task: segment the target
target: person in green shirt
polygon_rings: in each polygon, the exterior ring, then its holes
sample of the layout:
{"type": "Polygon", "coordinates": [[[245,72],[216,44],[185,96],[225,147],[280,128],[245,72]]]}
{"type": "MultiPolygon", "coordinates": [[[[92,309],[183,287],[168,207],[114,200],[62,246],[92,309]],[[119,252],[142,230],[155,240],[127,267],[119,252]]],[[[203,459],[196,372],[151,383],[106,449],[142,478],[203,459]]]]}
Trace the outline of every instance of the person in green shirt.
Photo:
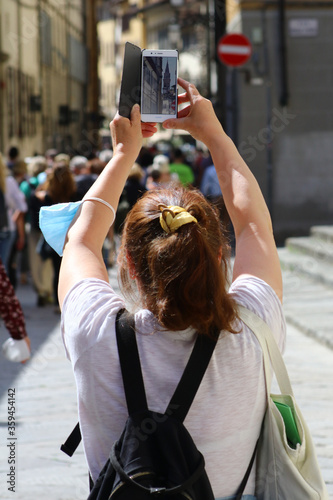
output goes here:
{"type": "Polygon", "coordinates": [[[173,173],[177,174],[180,181],[182,185],[186,186],[194,183],[195,177],[192,168],[188,165],[184,163],[185,161],[184,155],[180,149],[176,149],[173,153],[173,161],[170,165],[170,173],[173,174],[173,173]]]}

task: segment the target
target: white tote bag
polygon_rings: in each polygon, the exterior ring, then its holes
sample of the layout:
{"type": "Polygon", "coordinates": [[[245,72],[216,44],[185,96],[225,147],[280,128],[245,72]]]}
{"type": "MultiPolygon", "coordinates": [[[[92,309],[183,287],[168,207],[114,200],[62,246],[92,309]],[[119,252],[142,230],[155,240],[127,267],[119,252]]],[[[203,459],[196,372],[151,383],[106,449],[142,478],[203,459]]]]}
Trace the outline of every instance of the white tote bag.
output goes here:
{"type": "MultiPolygon", "coordinates": [[[[321,474],[311,436],[308,428],[294,398],[288,374],[282,356],[271,331],[266,323],[246,308],[239,306],[239,315],[241,319],[253,332],[261,345],[263,352],[267,397],[267,407],[258,444],[256,466],[256,488],[255,495],[258,500],[329,500],[328,493],[321,474]],[[288,441],[285,422],[275,403],[282,403],[290,408],[296,423],[300,443],[293,445],[288,441]],[[272,367],[282,394],[270,394],[272,367]]],[[[289,437],[291,426],[287,425],[289,437]]]]}

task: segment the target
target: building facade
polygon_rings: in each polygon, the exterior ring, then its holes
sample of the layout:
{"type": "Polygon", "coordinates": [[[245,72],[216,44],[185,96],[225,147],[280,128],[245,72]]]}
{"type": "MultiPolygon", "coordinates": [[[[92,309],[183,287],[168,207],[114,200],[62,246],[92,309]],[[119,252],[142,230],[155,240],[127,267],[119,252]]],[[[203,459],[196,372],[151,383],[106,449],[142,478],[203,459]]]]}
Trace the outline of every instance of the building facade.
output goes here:
{"type": "Polygon", "coordinates": [[[98,33],[100,54],[99,61],[99,73],[101,93],[100,104],[104,114],[110,119],[114,116],[118,105],[120,84],[125,43],[128,41],[143,48],[156,49],[177,49],[179,53],[179,61],[180,75],[194,82],[204,95],[210,96],[214,85],[214,62],[212,57],[214,32],[213,28],[214,8],[213,0],[202,2],[190,0],[100,0],[98,10],[98,33]]]}
{"type": "Polygon", "coordinates": [[[228,30],[243,32],[251,40],[253,51],[251,60],[239,70],[228,69],[227,80],[227,97],[232,106],[229,112],[228,127],[233,133],[241,153],[260,183],[271,211],[277,240],[282,243],[287,235],[308,234],[310,226],[318,224],[332,224],[333,220],[333,72],[333,1],[292,0],[240,1],[231,0],[234,7],[229,18],[228,30]]]}
{"type": "Polygon", "coordinates": [[[98,64],[98,71],[100,94],[99,102],[101,113],[105,116],[104,127],[101,132],[108,136],[109,134],[109,122],[114,116],[118,108],[125,44],[128,41],[138,46],[142,47],[144,38],[143,31],[143,24],[141,18],[137,14],[138,10],[141,6],[142,1],[127,0],[123,1],[115,0],[101,0],[98,4],[97,27],[99,53],[98,64]]]}
{"type": "Polygon", "coordinates": [[[64,0],[25,0],[24,2],[11,0],[0,0],[0,150],[4,152],[12,145],[18,146],[22,156],[30,156],[36,152],[41,153],[52,147],[62,151],[75,150],[82,140],[82,130],[84,132],[87,109],[88,59],[86,40],[86,2],[82,0],[71,2],[64,0]]]}
{"type": "Polygon", "coordinates": [[[272,214],[274,231],[279,244],[289,235],[306,234],[311,226],[317,224],[331,224],[333,219],[333,171],[332,167],[333,147],[333,87],[332,83],[333,23],[333,0],[220,0],[200,2],[193,0],[143,0],[139,3],[132,0],[110,0],[101,4],[107,5],[109,20],[108,36],[114,35],[112,60],[109,70],[109,88],[102,81],[103,100],[112,117],[117,109],[124,47],[126,40],[142,47],[162,49],[178,48],[180,75],[196,84],[202,93],[217,102],[225,126],[258,180],[272,214]],[[221,74],[221,63],[215,60],[216,42],[215,23],[225,21],[227,31],[244,33],[252,43],[252,57],[242,68],[224,68],[221,74]]]}

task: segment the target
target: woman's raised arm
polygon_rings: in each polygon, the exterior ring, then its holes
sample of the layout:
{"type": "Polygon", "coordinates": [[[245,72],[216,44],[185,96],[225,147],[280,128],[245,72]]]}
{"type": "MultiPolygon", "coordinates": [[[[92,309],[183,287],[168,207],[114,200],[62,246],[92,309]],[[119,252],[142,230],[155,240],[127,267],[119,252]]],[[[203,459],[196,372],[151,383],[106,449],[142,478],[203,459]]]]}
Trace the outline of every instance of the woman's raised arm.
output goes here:
{"type": "MultiPolygon", "coordinates": [[[[87,201],[81,205],[78,214],[68,232],[64,249],[59,281],[59,302],[61,306],[67,292],[75,283],[84,278],[93,277],[108,281],[108,275],[102,257],[102,246],[110,226],[114,221],[114,215],[108,206],[97,201],[87,201]]],[[[118,113],[110,125],[113,147],[113,157],[87,193],[84,198],[98,198],[106,202],[116,211],[120,197],[130,170],[138,155],[141,147],[143,137],[149,137],[156,132],[155,124],[141,124],[140,107],[136,105],[132,108],[131,119],[123,118],[118,113]]]]}

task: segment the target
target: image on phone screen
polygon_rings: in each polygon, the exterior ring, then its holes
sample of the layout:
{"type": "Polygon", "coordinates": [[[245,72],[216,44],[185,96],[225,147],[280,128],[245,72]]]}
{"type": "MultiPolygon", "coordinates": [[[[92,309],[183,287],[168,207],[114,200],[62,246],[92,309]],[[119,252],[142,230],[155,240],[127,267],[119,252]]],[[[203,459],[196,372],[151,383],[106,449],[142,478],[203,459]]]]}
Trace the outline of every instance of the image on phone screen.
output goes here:
{"type": "Polygon", "coordinates": [[[163,55],[144,55],[147,51],[143,51],[142,64],[141,106],[141,112],[143,121],[163,121],[172,117],[176,117],[177,113],[177,54],[175,50],[175,56],[163,55]]]}

